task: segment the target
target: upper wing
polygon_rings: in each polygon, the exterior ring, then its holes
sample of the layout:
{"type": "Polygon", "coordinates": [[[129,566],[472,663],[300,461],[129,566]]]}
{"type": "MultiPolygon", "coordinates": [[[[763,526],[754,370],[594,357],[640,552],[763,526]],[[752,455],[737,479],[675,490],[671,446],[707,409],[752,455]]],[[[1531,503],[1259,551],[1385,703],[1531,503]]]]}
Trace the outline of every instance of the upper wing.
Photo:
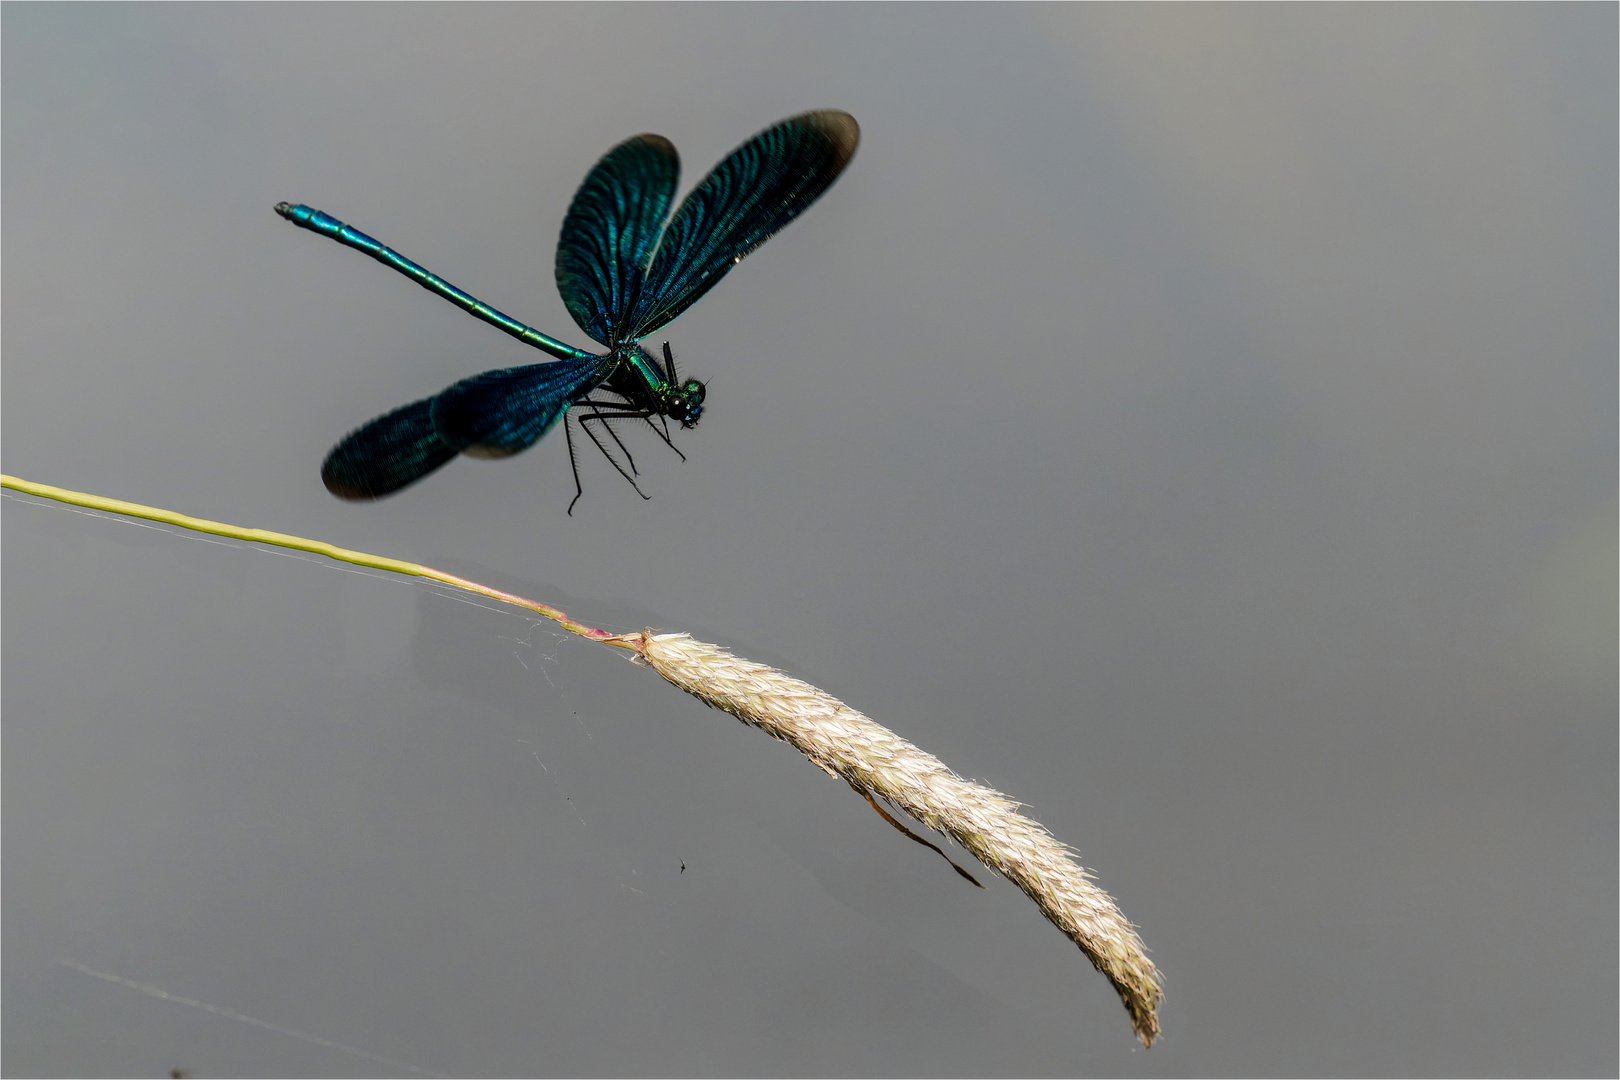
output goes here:
{"type": "Polygon", "coordinates": [[[452,450],[478,457],[502,457],[519,452],[538,440],[580,395],[587,393],[606,378],[615,363],[611,355],[488,371],[453,384],[431,400],[431,424],[441,442],[452,450]]]}
{"type": "Polygon", "coordinates": [[[644,134],[629,139],[607,153],[589,173],[576,194],[563,223],[556,259],[556,277],[559,291],[575,322],[597,342],[612,346],[614,331],[623,329],[649,253],[664,222],[679,179],[679,157],[673,145],[660,135],[644,134]]]}
{"type": "Polygon", "coordinates": [[[717,283],[730,268],[813,203],[833,183],[854,154],[859,141],[859,127],[852,115],[836,110],[817,110],[789,118],[755,136],[723,159],[684,200],[665,229],[647,268],[622,338],[638,339],[671,321],[717,283]]]}

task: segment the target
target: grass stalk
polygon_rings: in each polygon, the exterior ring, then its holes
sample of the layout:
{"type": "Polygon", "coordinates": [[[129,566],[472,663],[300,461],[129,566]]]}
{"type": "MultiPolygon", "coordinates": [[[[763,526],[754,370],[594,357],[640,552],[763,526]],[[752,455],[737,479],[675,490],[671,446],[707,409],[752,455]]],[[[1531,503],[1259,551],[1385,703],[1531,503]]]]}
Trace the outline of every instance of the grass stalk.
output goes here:
{"type": "Polygon", "coordinates": [[[813,763],[867,797],[882,797],[929,827],[952,838],[987,867],[1017,885],[1055,926],[1071,939],[1115,987],[1143,1044],[1149,1047],[1159,1034],[1157,1011],[1163,995],[1160,977],[1135,929],[1069,849],[1005,795],[957,775],[936,758],[812,685],[683,634],[638,633],[617,635],[581,624],[553,607],[427,567],[276,532],[236,526],[0,475],[0,487],[104,512],[152,520],[195,531],[323,555],[341,562],[427,579],[536,612],[581,637],[629,650],[674,686],[798,749],[813,763]]]}

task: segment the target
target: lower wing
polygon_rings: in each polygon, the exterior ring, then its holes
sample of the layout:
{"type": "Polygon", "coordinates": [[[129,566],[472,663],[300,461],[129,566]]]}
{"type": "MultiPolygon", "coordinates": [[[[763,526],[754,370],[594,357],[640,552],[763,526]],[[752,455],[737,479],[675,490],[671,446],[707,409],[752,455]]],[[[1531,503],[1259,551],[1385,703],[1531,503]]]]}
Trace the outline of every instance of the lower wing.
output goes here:
{"type": "Polygon", "coordinates": [[[403,488],[445,464],[459,452],[478,457],[505,457],[531,446],[560,418],[575,398],[589,392],[612,372],[612,357],[591,357],[579,361],[569,360],[486,372],[454,384],[434,397],[412,403],[370,421],[341,440],[328,455],[322,467],[322,482],[336,496],[353,500],[373,500],[403,488]]]}

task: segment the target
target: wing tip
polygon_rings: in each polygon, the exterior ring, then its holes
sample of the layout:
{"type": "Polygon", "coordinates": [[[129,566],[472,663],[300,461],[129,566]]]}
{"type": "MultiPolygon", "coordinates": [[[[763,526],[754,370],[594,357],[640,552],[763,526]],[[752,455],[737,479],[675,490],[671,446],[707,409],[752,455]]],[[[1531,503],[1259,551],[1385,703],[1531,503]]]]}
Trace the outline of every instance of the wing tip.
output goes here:
{"type": "Polygon", "coordinates": [[[375,492],[362,481],[357,480],[351,476],[344,475],[343,462],[337,461],[337,455],[335,451],[328,456],[321,469],[321,478],[324,486],[333,496],[349,501],[374,501],[390,492],[375,492]]]}
{"type": "Polygon", "coordinates": [[[803,116],[814,124],[828,140],[832,147],[840,170],[854,155],[860,142],[860,127],[854,116],[842,110],[826,109],[807,112],[803,116]]]}
{"type": "Polygon", "coordinates": [[[421,478],[424,472],[402,478],[396,471],[385,475],[376,465],[351,449],[351,436],[333,448],[322,464],[321,479],[326,489],[334,496],[347,501],[360,502],[375,501],[393,493],[421,478]]]}
{"type": "Polygon", "coordinates": [[[338,452],[335,448],[323,463],[321,470],[321,480],[326,489],[334,496],[347,501],[374,501],[388,492],[375,492],[363,481],[358,479],[346,468],[347,462],[340,460],[338,452]]]}
{"type": "Polygon", "coordinates": [[[374,501],[402,489],[447,463],[457,452],[440,440],[432,425],[430,413],[431,399],[422,399],[380,416],[351,432],[336,444],[324,459],[321,469],[322,483],[332,495],[350,501],[374,501]]]}
{"type": "Polygon", "coordinates": [[[678,152],[671,140],[666,137],[656,133],[647,132],[636,135],[625,141],[623,145],[632,143],[639,144],[659,154],[678,160],[678,152]]]}

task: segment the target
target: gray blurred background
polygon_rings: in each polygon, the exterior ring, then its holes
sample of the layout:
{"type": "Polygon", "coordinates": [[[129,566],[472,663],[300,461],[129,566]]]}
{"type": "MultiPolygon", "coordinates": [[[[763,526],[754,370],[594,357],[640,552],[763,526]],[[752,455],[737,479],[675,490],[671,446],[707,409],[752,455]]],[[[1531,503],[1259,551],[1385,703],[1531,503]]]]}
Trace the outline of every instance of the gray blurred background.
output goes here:
{"type": "Polygon", "coordinates": [[[8,1075],[689,1074],[1614,1074],[1616,1070],[1616,6],[6,6],[3,11],[4,470],[28,478],[419,561],[552,602],[598,627],[683,629],[809,680],[1017,799],[1079,853],[1138,926],[1167,980],[1163,1042],[1143,1052],[1107,982],[1005,881],[978,892],[791,750],[676,692],[617,652],[419,584],[8,497],[4,502],[4,1070],[8,1075]],[[560,437],[506,462],[461,461],[380,505],[341,504],[317,479],[325,450],[353,425],[475,372],[544,358],[368,260],[274,216],[278,199],[322,207],[546,333],[583,345],[553,286],[554,237],[581,177],[612,144],[646,130],[676,142],[688,185],[760,127],[814,106],[852,111],[864,140],[843,180],[666,331],[686,371],[710,381],[710,408],[677,459],[648,432],[628,430],[650,503],[587,452],[578,509],[560,437]]]}

